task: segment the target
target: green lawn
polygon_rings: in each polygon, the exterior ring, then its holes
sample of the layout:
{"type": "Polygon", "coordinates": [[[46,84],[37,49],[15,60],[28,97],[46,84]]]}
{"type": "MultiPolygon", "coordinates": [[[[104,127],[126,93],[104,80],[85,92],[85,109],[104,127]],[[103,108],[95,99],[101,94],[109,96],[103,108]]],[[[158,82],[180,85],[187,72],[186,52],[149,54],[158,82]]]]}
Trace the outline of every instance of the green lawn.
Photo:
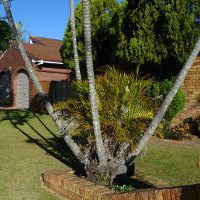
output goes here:
{"type": "Polygon", "coordinates": [[[140,162],[139,158],[136,163],[136,168],[139,173],[145,176],[149,176],[153,178],[156,177],[160,179],[173,186],[193,184],[200,183],[200,168],[198,168],[198,158],[200,155],[200,144],[196,144],[195,142],[183,141],[177,142],[179,141],[160,141],[158,140],[152,144],[150,143],[148,146],[146,154],[140,162]]]}
{"type": "Polygon", "coordinates": [[[7,112],[8,116],[9,117],[0,121],[0,193],[0,200],[55,200],[56,198],[48,193],[40,189],[41,182],[40,177],[45,170],[52,169],[64,169],[68,166],[73,166],[70,164],[77,164],[69,150],[65,145],[62,139],[58,137],[57,130],[48,115],[42,114],[36,114],[26,111],[19,111],[11,110],[7,112]]]}
{"type": "MultiPolygon", "coordinates": [[[[76,159],[72,155],[70,151],[62,140],[58,135],[56,128],[48,115],[29,112],[30,111],[23,111],[9,110],[7,113],[7,118],[1,119],[0,124],[0,200],[55,200],[57,198],[40,189],[40,177],[45,170],[52,169],[64,169],[68,166],[71,167],[80,166],[76,159]]],[[[198,183],[200,182],[200,170],[198,167],[198,158],[200,155],[200,144],[195,144],[171,143],[154,142],[149,144],[148,150],[142,161],[137,160],[136,166],[136,170],[142,174],[147,176],[156,177],[163,180],[171,185],[182,185],[198,183]]]]}

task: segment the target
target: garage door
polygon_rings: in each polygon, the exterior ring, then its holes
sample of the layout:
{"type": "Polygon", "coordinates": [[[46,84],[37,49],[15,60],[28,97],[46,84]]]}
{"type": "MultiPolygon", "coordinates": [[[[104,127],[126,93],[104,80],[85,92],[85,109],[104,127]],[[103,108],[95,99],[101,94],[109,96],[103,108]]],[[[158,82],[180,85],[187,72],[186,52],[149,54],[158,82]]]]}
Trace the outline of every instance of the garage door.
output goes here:
{"type": "Polygon", "coordinates": [[[29,108],[29,80],[28,73],[25,71],[18,73],[17,80],[17,97],[16,95],[17,101],[17,107],[20,108],[29,108]]]}

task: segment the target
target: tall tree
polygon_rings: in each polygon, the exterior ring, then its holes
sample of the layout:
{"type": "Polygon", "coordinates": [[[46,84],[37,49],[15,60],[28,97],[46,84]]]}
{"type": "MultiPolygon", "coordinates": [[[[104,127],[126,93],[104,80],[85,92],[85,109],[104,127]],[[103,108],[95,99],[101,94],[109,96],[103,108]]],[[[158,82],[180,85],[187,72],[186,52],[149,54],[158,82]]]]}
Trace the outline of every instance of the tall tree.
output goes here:
{"type": "Polygon", "coordinates": [[[121,30],[118,46],[116,53],[118,58],[125,63],[127,63],[129,67],[134,67],[141,65],[141,71],[160,77],[168,78],[178,73],[188,57],[194,46],[199,36],[198,34],[200,29],[199,14],[199,9],[200,0],[195,0],[191,1],[185,0],[178,1],[170,0],[165,1],[161,0],[152,0],[154,1],[145,0],[137,1],[127,0],[122,3],[120,23],[119,29],[121,30]]]}
{"type": "MultiPolygon", "coordinates": [[[[119,8],[119,3],[115,0],[90,0],[91,25],[92,35],[91,34],[92,39],[93,51],[92,51],[94,66],[94,70],[99,67],[109,64],[111,64],[114,62],[115,58],[113,51],[116,44],[115,39],[116,34],[113,23],[113,18],[116,12],[119,8]]],[[[81,72],[84,72],[85,68],[85,51],[84,44],[83,21],[83,14],[82,3],[78,3],[75,12],[76,31],[79,59],[81,68],[81,72]]],[[[66,29],[62,47],[60,51],[64,62],[68,67],[72,68],[76,67],[74,65],[73,58],[72,45],[71,22],[69,21],[66,29]]]]}
{"type": "Polygon", "coordinates": [[[97,150],[97,154],[99,159],[100,165],[100,167],[103,167],[107,162],[106,163],[105,149],[103,143],[103,139],[101,133],[99,118],[99,116],[97,106],[97,102],[95,85],[94,74],[93,66],[92,51],[91,32],[90,10],[90,0],[84,0],[82,1],[83,7],[83,21],[84,33],[85,53],[86,66],[87,70],[87,74],[89,90],[89,94],[91,110],[93,123],[93,126],[95,138],[97,150]]]}
{"type": "Polygon", "coordinates": [[[12,36],[12,32],[10,28],[10,27],[7,22],[1,19],[0,20],[0,52],[3,51],[7,50],[9,48],[10,42],[9,44],[10,40],[14,39],[13,38],[12,36]]]}
{"type": "Polygon", "coordinates": [[[76,80],[80,81],[81,79],[81,75],[79,63],[78,52],[77,45],[76,34],[75,23],[74,8],[74,0],[70,0],[70,16],[71,26],[73,46],[74,57],[75,69],[76,80]]]}
{"type": "Polygon", "coordinates": [[[82,163],[84,163],[84,158],[81,152],[80,148],[74,141],[68,133],[65,126],[63,125],[61,121],[58,117],[56,113],[54,113],[54,110],[38,79],[27,55],[24,48],[21,40],[17,32],[13,18],[11,12],[8,0],[3,0],[3,2],[7,17],[13,33],[15,39],[19,48],[21,54],[24,61],[29,74],[32,79],[35,86],[42,100],[47,111],[53,120],[57,127],[59,131],[59,132],[64,139],[67,144],[74,154],[79,160],[82,163]]]}

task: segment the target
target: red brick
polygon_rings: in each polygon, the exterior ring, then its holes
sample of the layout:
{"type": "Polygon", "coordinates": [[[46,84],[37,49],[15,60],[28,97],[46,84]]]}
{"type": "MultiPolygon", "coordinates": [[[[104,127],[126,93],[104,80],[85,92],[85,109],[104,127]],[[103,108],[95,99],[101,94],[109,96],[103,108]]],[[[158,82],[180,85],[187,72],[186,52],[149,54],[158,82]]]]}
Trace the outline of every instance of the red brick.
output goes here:
{"type": "Polygon", "coordinates": [[[142,192],[142,200],[148,200],[149,199],[148,196],[148,192],[144,192],[146,191],[142,192]]]}
{"type": "Polygon", "coordinates": [[[44,173],[44,178],[45,180],[49,180],[50,182],[51,178],[51,174],[47,172],[44,173]]]}
{"type": "Polygon", "coordinates": [[[162,194],[163,192],[163,200],[171,200],[171,197],[170,192],[167,188],[166,190],[163,190],[162,194]]]}
{"type": "Polygon", "coordinates": [[[79,177],[73,176],[74,177],[65,178],[63,179],[64,183],[64,187],[65,187],[70,191],[75,191],[75,186],[73,186],[74,182],[78,181],[81,179],[79,177]]]}
{"type": "Polygon", "coordinates": [[[98,200],[102,199],[102,196],[106,196],[104,195],[109,194],[115,193],[111,190],[106,188],[103,189],[105,190],[95,191],[94,196],[94,200],[98,200]]]}
{"type": "Polygon", "coordinates": [[[91,186],[94,187],[94,184],[92,183],[88,183],[84,185],[83,185],[76,189],[79,190],[79,194],[84,197],[85,197],[87,188],[91,186]]]}
{"type": "MultiPolygon", "coordinates": [[[[77,183],[76,184],[76,193],[79,194],[80,194],[80,191],[83,191],[83,188],[80,188],[87,185],[91,185],[91,182],[88,181],[84,179],[83,180],[77,183]]],[[[82,195],[82,194],[81,193],[81,195],[82,195]]]]}
{"type": "Polygon", "coordinates": [[[105,194],[100,196],[98,200],[111,200],[116,199],[112,197],[115,195],[113,194],[115,193],[111,194],[105,194]]]}
{"type": "Polygon", "coordinates": [[[170,189],[171,196],[171,200],[176,200],[180,199],[181,193],[180,189],[178,188],[172,188],[174,189],[170,189]]]}
{"type": "Polygon", "coordinates": [[[90,190],[86,189],[86,196],[88,192],[88,194],[89,200],[91,199],[92,200],[94,199],[94,194],[97,192],[106,190],[105,189],[105,187],[101,186],[96,186],[91,189],[90,190]]]}
{"type": "Polygon", "coordinates": [[[128,193],[119,193],[121,194],[116,194],[116,196],[117,200],[129,200],[129,196],[128,193]]]}
{"type": "Polygon", "coordinates": [[[155,200],[155,190],[149,190],[148,192],[149,200],[155,200]]]}
{"type": "Polygon", "coordinates": [[[92,193],[91,195],[93,196],[93,191],[97,190],[102,188],[102,186],[97,186],[93,184],[94,185],[86,186],[85,191],[84,197],[87,199],[89,199],[89,192],[92,193]]]}
{"type": "Polygon", "coordinates": [[[72,192],[72,197],[70,197],[74,200],[83,200],[83,198],[73,193],[72,192]]]}
{"type": "Polygon", "coordinates": [[[72,190],[70,191],[75,192],[77,191],[78,183],[82,183],[80,182],[85,181],[80,179],[76,181],[73,181],[72,186],[72,190]]]}
{"type": "Polygon", "coordinates": [[[129,199],[131,200],[135,200],[135,192],[130,192],[129,195],[129,199]]]}
{"type": "Polygon", "coordinates": [[[51,187],[52,183],[50,181],[46,180],[44,180],[44,184],[49,187],[51,187]]]}
{"type": "Polygon", "coordinates": [[[156,196],[155,200],[163,200],[162,190],[156,190],[155,192],[155,196],[156,196]]]}
{"type": "Polygon", "coordinates": [[[135,192],[135,200],[142,200],[142,196],[141,192],[135,192]]]}

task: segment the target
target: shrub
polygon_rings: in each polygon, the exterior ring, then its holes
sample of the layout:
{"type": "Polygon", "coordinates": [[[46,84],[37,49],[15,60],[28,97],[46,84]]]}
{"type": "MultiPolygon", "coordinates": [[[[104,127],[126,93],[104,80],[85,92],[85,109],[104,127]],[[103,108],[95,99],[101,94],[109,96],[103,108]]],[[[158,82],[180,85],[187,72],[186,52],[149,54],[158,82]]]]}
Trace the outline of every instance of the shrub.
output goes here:
{"type": "Polygon", "coordinates": [[[164,138],[169,139],[174,139],[179,140],[185,138],[189,138],[189,136],[194,135],[198,135],[199,131],[198,129],[200,125],[200,119],[198,116],[197,118],[193,120],[192,118],[187,118],[181,123],[177,125],[172,128],[168,128],[167,130],[162,132],[164,138]]]}
{"type": "MultiPolygon", "coordinates": [[[[168,93],[173,84],[173,83],[175,79],[173,77],[171,80],[165,79],[164,81],[156,82],[153,83],[149,85],[147,91],[150,96],[160,104],[162,103],[162,101],[168,93]]],[[[171,122],[172,120],[176,115],[179,112],[184,108],[185,104],[185,95],[184,93],[180,88],[172,101],[165,114],[163,118],[164,118],[163,122],[166,124],[171,122]]]]}
{"type": "Polygon", "coordinates": [[[184,130],[186,129],[184,128],[189,129],[189,125],[187,124],[185,128],[184,126],[183,128],[183,124],[181,124],[176,126],[173,128],[169,128],[171,129],[166,130],[163,132],[164,138],[165,139],[179,140],[183,139],[187,136],[190,135],[184,130]]]}
{"type": "MultiPolygon", "coordinates": [[[[99,75],[95,77],[96,87],[98,108],[101,126],[102,134],[105,140],[108,139],[109,142],[113,142],[119,143],[125,141],[130,143],[133,150],[137,142],[141,137],[145,131],[146,127],[153,118],[157,107],[151,100],[149,96],[145,94],[145,88],[151,81],[144,78],[138,78],[131,74],[121,73],[113,68],[111,68],[106,71],[104,75],[99,75]]],[[[80,82],[74,82],[72,86],[73,88],[73,98],[66,102],[61,102],[55,105],[55,110],[60,108],[64,109],[68,109],[73,117],[79,120],[80,124],[80,128],[83,135],[89,136],[90,139],[93,140],[93,133],[92,118],[90,108],[89,97],[88,82],[85,80],[80,82]]]]}

